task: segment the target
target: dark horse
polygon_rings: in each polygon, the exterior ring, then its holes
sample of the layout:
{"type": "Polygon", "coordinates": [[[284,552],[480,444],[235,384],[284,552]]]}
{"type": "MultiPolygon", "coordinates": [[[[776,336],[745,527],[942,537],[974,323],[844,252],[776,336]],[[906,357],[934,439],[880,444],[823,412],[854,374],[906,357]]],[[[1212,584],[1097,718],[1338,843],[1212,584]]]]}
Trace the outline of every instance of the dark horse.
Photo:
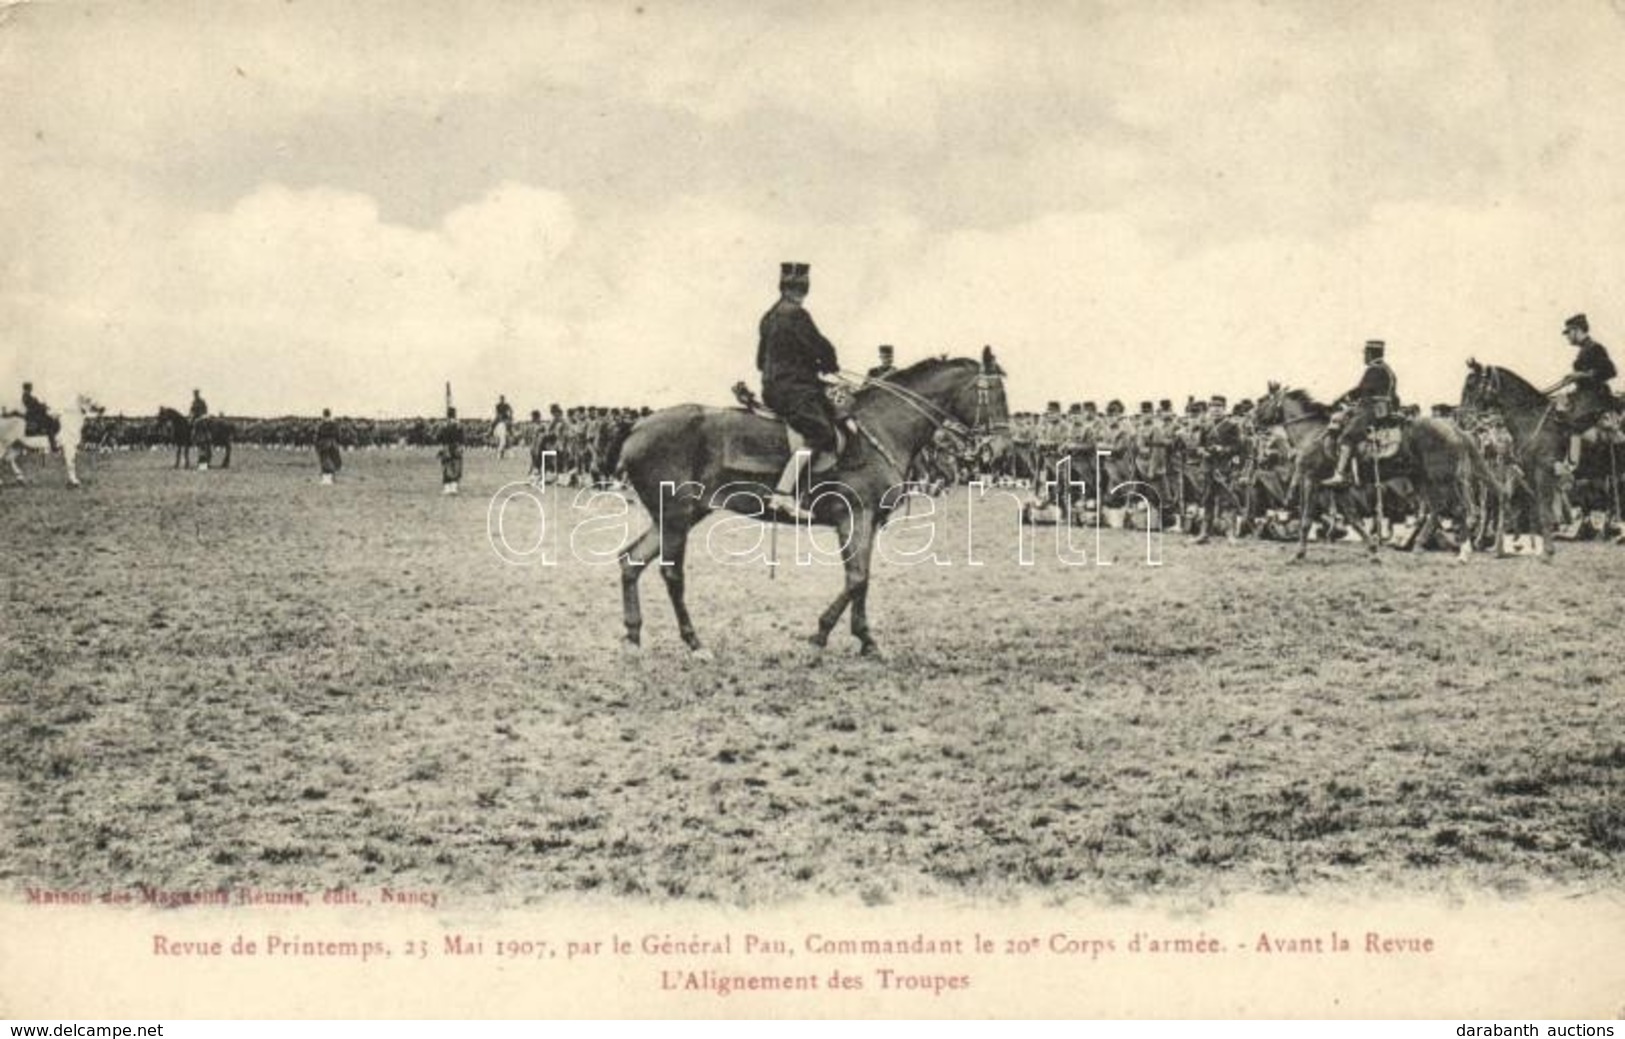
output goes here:
{"type": "MultiPolygon", "coordinates": [[[[1412,546],[1417,553],[1428,543],[1441,515],[1459,514],[1465,529],[1472,529],[1477,498],[1477,481],[1490,478],[1479,453],[1469,437],[1451,423],[1434,418],[1419,418],[1406,423],[1400,453],[1385,463],[1378,463],[1382,481],[1403,475],[1412,481],[1423,499],[1425,517],[1412,546]]],[[[1337,447],[1327,434],[1331,410],[1302,391],[1271,384],[1268,394],[1259,400],[1253,418],[1258,427],[1282,426],[1295,454],[1291,487],[1296,487],[1301,495],[1299,546],[1294,561],[1305,558],[1314,491],[1331,491],[1334,503],[1343,502],[1345,516],[1371,512],[1346,488],[1339,491],[1321,486],[1336,468],[1337,447]]],[[[1375,560],[1379,541],[1357,522],[1352,525],[1375,560]]],[[[1471,541],[1464,541],[1460,557],[1464,562],[1471,551],[1471,541]]],[[[1361,460],[1359,472],[1372,472],[1371,464],[1361,460]]],[[[1370,482],[1380,490],[1380,482],[1373,471],[1370,482]]]]}
{"type": "MultiPolygon", "coordinates": [[[[1543,558],[1550,558],[1555,552],[1551,536],[1551,507],[1557,487],[1556,464],[1567,457],[1570,431],[1554,400],[1510,370],[1469,360],[1460,402],[1463,412],[1492,412],[1499,415],[1511,439],[1516,467],[1526,481],[1533,497],[1536,531],[1542,539],[1543,558]]],[[[1500,512],[1505,515],[1507,503],[1503,500],[1500,512]]]]}
{"type": "MultiPolygon", "coordinates": [[[[911,461],[939,430],[1007,437],[1008,416],[1001,371],[971,359],[928,359],[879,380],[871,380],[854,392],[850,413],[858,428],[838,463],[811,475],[813,523],[834,527],[840,536],[846,586],[819,618],[811,643],[822,648],[847,607],[851,606],[851,629],[865,655],[877,652],[865,615],[871,557],[878,530],[906,496],[902,493],[911,461]]],[[[637,581],[657,556],[684,643],[694,652],[703,652],[684,602],[684,559],[690,531],[713,510],[724,509],[769,519],[765,501],[789,454],[782,424],[745,411],[681,405],[643,417],[630,432],[621,451],[621,469],[653,521],[620,552],[627,646],[639,646],[642,624],[637,581]]]]}
{"type": "Polygon", "coordinates": [[[170,407],[160,407],[157,416],[159,422],[167,431],[169,438],[175,445],[176,453],[174,468],[181,468],[183,463],[189,468],[191,464],[191,450],[194,445],[198,448],[198,462],[200,467],[207,467],[212,463],[213,449],[223,448],[223,457],[219,468],[229,468],[234,430],[231,424],[219,416],[203,416],[194,424],[190,418],[170,407]]]}

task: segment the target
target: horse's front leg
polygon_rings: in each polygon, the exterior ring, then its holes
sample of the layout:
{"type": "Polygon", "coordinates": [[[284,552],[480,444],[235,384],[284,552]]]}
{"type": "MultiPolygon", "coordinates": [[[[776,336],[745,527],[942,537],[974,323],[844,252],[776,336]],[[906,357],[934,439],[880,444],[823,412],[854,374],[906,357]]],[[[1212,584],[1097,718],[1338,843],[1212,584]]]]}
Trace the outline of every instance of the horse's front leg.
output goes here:
{"type": "Polygon", "coordinates": [[[1550,475],[1550,464],[1538,464],[1537,471],[1535,501],[1535,520],[1537,532],[1541,539],[1541,559],[1545,562],[1551,562],[1555,554],[1555,548],[1551,535],[1554,522],[1554,498],[1559,489],[1554,486],[1554,479],[1550,475]]]}
{"type": "Polygon", "coordinates": [[[874,543],[875,526],[872,518],[863,517],[853,524],[853,533],[844,558],[847,588],[851,609],[851,632],[860,642],[860,655],[868,656],[879,655],[879,650],[871,635],[867,620],[866,604],[874,543]]]}
{"type": "Polygon", "coordinates": [[[15,446],[8,446],[5,450],[5,457],[11,468],[18,484],[26,484],[27,480],[17,461],[19,452],[15,446]]]}
{"type": "Polygon", "coordinates": [[[1299,480],[1299,474],[1295,474],[1294,482],[1298,483],[1301,502],[1298,547],[1292,561],[1303,561],[1306,557],[1310,523],[1311,501],[1311,490],[1309,477],[1304,473],[1299,480]]]}
{"type": "MultiPolygon", "coordinates": [[[[817,630],[809,639],[810,644],[820,648],[827,646],[829,636],[853,599],[856,586],[854,579],[853,557],[852,553],[856,539],[853,518],[849,515],[844,515],[836,524],[836,532],[842,543],[842,557],[846,576],[844,588],[820,615],[817,630]]],[[[857,614],[854,612],[854,634],[857,634],[857,614]]],[[[868,560],[864,561],[864,577],[866,582],[868,560]]],[[[865,636],[867,631],[865,622],[865,636]]]]}

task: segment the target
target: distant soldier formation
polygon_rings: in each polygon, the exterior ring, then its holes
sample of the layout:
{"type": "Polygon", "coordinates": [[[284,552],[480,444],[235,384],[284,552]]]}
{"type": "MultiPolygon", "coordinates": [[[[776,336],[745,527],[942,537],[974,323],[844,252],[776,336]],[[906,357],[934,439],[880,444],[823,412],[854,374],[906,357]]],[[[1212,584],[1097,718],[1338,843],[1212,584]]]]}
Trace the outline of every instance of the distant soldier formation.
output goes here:
{"type": "MultiPolygon", "coordinates": [[[[1360,377],[1351,389],[1323,408],[1298,390],[1234,403],[1219,394],[1188,395],[1180,408],[1169,397],[1128,408],[1121,400],[1050,402],[1044,412],[1011,415],[1007,448],[997,449],[989,438],[969,444],[943,430],[908,462],[908,480],[934,492],[978,479],[1031,489],[1028,515],[1035,521],[1075,521],[1079,515],[1137,508],[1162,529],[1187,531],[1201,542],[1218,530],[1232,536],[1291,537],[1307,480],[1332,496],[1333,515],[1316,518],[1317,536],[1332,536],[1339,523],[1335,502],[1355,502],[1383,528],[1412,529],[1425,506],[1403,448],[1418,423],[1446,423],[1470,437],[1473,473],[1480,514],[1494,495],[1498,512],[1529,511],[1527,498],[1554,477],[1551,511],[1560,521],[1559,536],[1625,538],[1620,482],[1625,453],[1625,422],[1611,387],[1617,368],[1582,312],[1565,320],[1561,333],[1575,351],[1570,372],[1546,390],[1532,429],[1513,429],[1497,410],[1435,403],[1427,414],[1402,400],[1384,340],[1366,340],[1360,377]],[[1295,403],[1298,413],[1325,425],[1315,444],[1336,458],[1311,478],[1282,405],[1295,403]],[[1531,480],[1529,437],[1561,431],[1567,451],[1531,480]]],[[[448,383],[443,421],[338,419],[325,407],[320,419],[246,420],[231,428],[241,443],[315,449],[322,484],[333,485],[342,465],[341,447],[420,446],[437,448],[443,494],[459,494],[467,448],[493,446],[503,458],[510,443],[525,446],[532,481],[574,486],[613,484],[621,445],[648,408],[550,404],[517,423],[513,406],[499,394],[490,424],[458,418],[448,383]]],[[[884,383],[899,370],[895,346],[883,343],[861,377],[841,371],[836,352],[804,306],[811,284],[809,264],[781,264],[778,299],[759,320],[755,362],[761,378],[762,400],[740,381],[733,392],[748,411],[772,410],[787,425],[791,457],[766,504],[780,518],[804,517],[800,492],[807,469],[821,451],[839,457],[858,429],[837,404],[855,383],[884,383]]],[[[172,428],[114,417],[92,419],[88,441],[103,447],[148,446],[202,431],[210,409],[196,388],[185,418],[166,408],[172,428]]],[[[55,419],[27,382],[20,397],[28,435],[55,438],[55,419]]],[[[1511,530],[1529,526],[1526,515],[1512,516],[1511,530]]],[[[1445,522],[1444,538],[1469,536],[1445,522]]]]}

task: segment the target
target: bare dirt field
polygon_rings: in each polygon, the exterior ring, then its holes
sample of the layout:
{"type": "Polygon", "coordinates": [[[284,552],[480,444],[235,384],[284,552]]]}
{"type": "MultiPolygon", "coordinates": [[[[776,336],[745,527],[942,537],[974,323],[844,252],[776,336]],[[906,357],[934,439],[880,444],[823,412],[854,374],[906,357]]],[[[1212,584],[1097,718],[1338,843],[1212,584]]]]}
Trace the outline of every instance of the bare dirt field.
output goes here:
{"type": "MultiPolygon", "coordinates": [[[[242,449],[229,472],[172,472],[163,452],[86,457],[79,492],[33,458],[33,486],[0,490],[8,547],[0,566],[7,613],[0,639],[1,886],[303,889],[384,884],[458,891],[520,905],[567,893],[761,906],[796,899],[1223,897],[1330,887],[1395,892],[1617,889],[1625,878],[1625,699],[1619,623],[1625,549],[1563,545],[1553,563],[1389,554],[1372,566],[1356,545],[1313,546],[1306,565],[1287,566],[1288,546],[1264,543],[1194,547],[1167,536],[1150,567],[1142,535],[1115,531],[1077,536],[1088,565],[1062,566],[1043,527],[1028,566],[1019,562],[1013,506],[996,497],[971,507],[964,489],[937,505],[939,566],[878,560],[869,607],[885,660],[858,659],[843,625],[822,657],[802,643],[840,583],[838,567],[735,565],[690,549],[689,605],[715,660],[691,660],[679,643],[659,578],[644,579],[645,653],[622,656],[618,570],[588,554],[614,547],[615,499],[576,506],[549,490],[546,507],[580,536],[548,566],[504,563],[486,536],[490,494],[524,475],[524,461],[472,454],[461,497],[443,498],[431,453],[352,453],[337,487],[319,487],[312,455],[242,449]]],[[[510,545],[536,536],[534,508],[508,509],[510,545]]],[[[920,527],[886,533],[894,549],[924,544],[920,527]]],[[[738,526],[718,536],[737,548],[755,535],[738,526]]]]}

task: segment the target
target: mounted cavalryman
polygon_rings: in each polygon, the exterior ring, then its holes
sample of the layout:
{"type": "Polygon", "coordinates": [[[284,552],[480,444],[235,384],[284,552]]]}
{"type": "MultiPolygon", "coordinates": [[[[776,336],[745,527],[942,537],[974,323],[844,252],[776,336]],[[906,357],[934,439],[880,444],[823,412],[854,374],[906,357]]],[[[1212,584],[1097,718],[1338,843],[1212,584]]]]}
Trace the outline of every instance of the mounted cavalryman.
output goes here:
{"type": "Polygon", "coordinates": [[[1578,350],[1570,373],[1554,386],[1550,392],[1555,392],[1569,385],[1575,386],[1569,400],[1567,423],[1571,434],[1569,456],[1570,465],[1577,466],[1580,458],[1581,438],[1607,412],[1613,409],[1613,399],[1608,384],[1617,373],[1605,347],[1591,338],[1587,316],[1582,313],[1571,317],[1565,322],[1564,333],[1570,344],[1578,350]]]}
{"type": "Polygon", "coordinates": [[[780,298],[760,321],[757,366],[762,373],[763,401],[787,423],[792,455],[770,500],[770,508],[793,519],[806,520],[811,516],[801,508],[797,491],[803,470],[810,466],[815,451],[839,452],[841,446],[834,414],[824,391],[823,378],[840,371],[834,346],[821,334],[803,304],[810,287],[810,268],[806,263],[782,263],[779,285],[780,298]]]}
{"type": "Polygon", "coordinates": [[[48,407],[33,394],[33,384],[25,381],[22,385],[22,402],[25,426],[25,435],[44,435],[48,438],[49,450],[53,453],[58,451],[56,436],[60,424],[50,416],[48,407]]]}
{"type": "Polygon", "coordinates": [[[1355,449],[1375,422],[1386,419],[1397,411],[1399,404],[1397,393],[1397,376],[1384,360],[1385,344],[1378,340],[1369,340],[1364,347],[1365,368],[1359,384],[1339,398],[1337,404],[1342,410],[1327,431],[1328,436],[1333,435],[1341,421],[1341,431],[1338,437],[1338,456],[1334,474],[1323,482],[1327,486],[1345,486],[1349,483],[1348,470],[1355,449]]]}

